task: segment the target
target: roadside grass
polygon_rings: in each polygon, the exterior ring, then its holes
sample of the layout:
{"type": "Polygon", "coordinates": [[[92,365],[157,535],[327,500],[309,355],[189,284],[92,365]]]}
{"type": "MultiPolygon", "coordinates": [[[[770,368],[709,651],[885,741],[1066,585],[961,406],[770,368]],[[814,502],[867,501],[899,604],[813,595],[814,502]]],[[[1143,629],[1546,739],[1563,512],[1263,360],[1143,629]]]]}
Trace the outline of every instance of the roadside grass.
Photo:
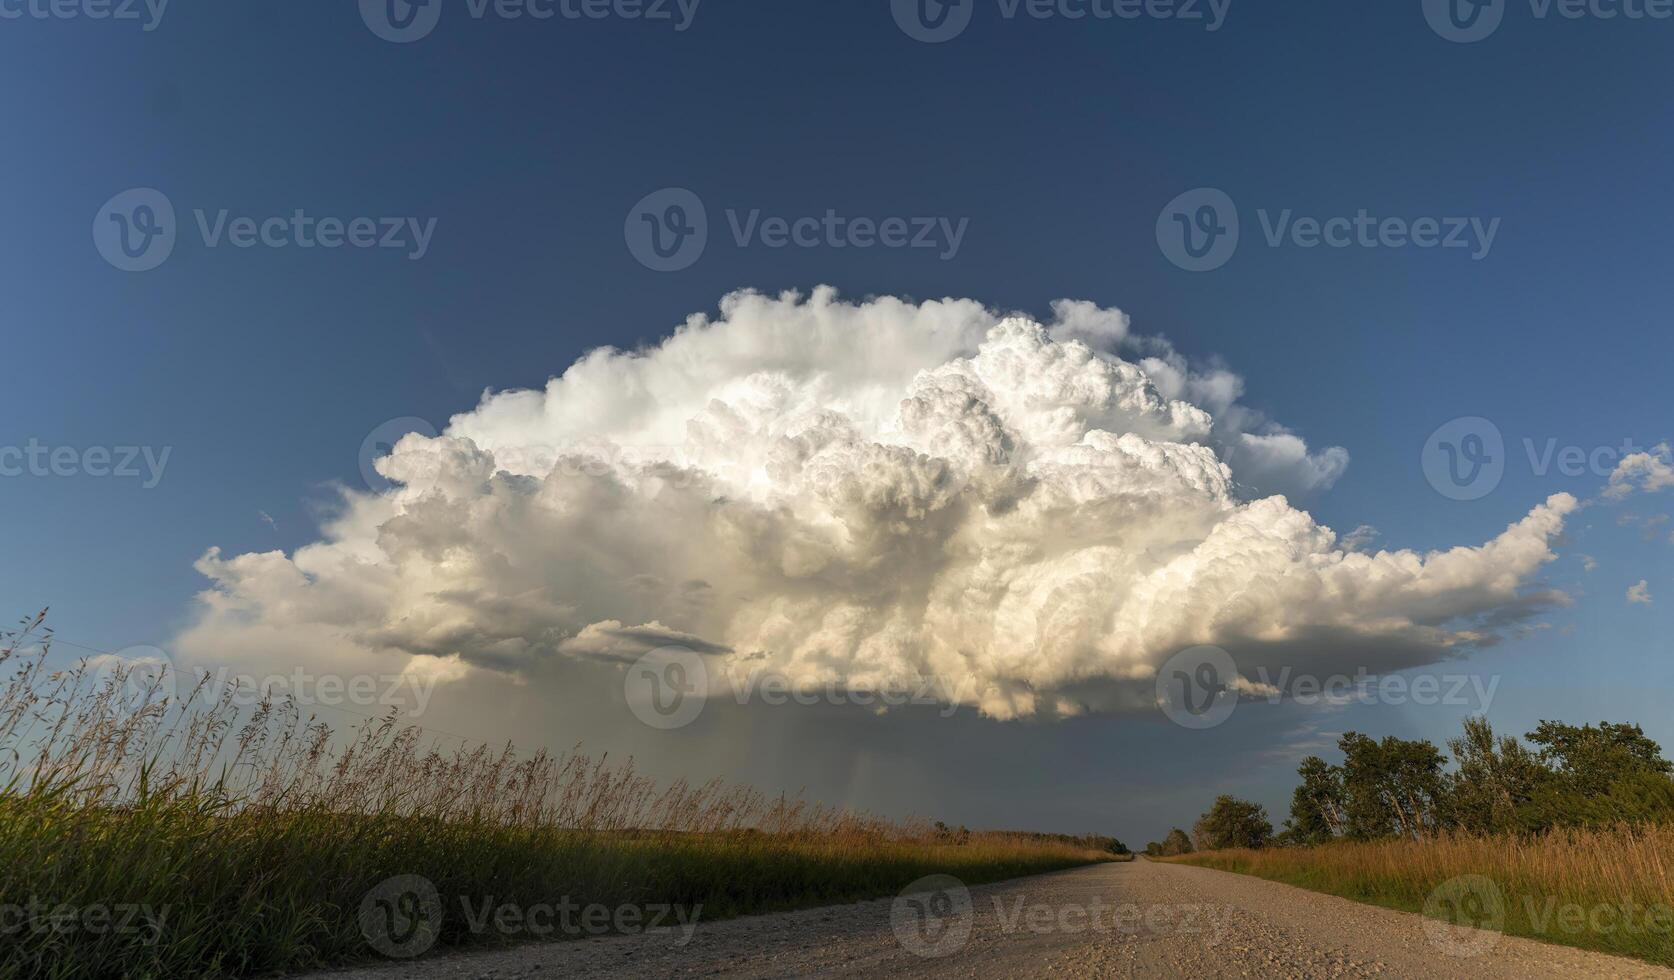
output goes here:
{"type": "Polygon", "coordinates": [[[0,645],[0,977],[221,977],[268,975],[396,955],[642,929],[658,918],[676,943],[681,923],[893,895],[919,877],[941,872],[974,884],[1112,859],[1085,838],[938,831],[920,823],[897,823],[719,783],[660,785],[627,763],[482,747],[442,751],[391,718],[338,732],[282,701],[239,706],[202,683],[177,692],[168,676],[140,677],[127,670],[45,672],[46,635],[38,617],[0,645]],[[551,919],[557,905],[610,909],[609,919],[551,919]],[[526,915],[545,906],[545,923],[526,915]]]}
{"type": "MultiPolygon", "coordinates": [[[[1163,860],[1253,875],[1359,901],[1417,913],[1453,924],[1498,927],[1507,934],[1636,958],[1674,967],[1674,828],[1649,824],[1599,829],[1559,829],[1535,836],[1446,835],[1423,841],[1336,842],[1313,847],[1199,852],[1163,860]]],[[[1465,933],[1436,932],[1432,940],[1455,951],[1471,944],[1465,933]]]]}

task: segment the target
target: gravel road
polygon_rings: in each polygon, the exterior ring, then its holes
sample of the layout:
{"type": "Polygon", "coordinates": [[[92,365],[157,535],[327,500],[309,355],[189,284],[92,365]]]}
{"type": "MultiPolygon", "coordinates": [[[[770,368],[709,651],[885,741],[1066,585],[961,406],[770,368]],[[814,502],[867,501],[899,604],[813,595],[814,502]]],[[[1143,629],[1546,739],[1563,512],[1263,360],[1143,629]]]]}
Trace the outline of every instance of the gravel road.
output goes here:
{"type": "Polygon", "coordinates": [[[1362,977],[1421,978],[1674,977],[1674,972],[1628,960],[1494,933],[1445,927],[1415,915],[1372,907],[1259,879],[1201,868],[1141,861],[1105,864],[966,889],[945,878],[946,890],[842,906],[697,924],[693,930],[532,944],[491,952],[443,956],[315,975],[318,980],[517,980],[552,977],[694,977],[885,976],[999,978],[1052,975],[1075,977],[1362,977]]]}

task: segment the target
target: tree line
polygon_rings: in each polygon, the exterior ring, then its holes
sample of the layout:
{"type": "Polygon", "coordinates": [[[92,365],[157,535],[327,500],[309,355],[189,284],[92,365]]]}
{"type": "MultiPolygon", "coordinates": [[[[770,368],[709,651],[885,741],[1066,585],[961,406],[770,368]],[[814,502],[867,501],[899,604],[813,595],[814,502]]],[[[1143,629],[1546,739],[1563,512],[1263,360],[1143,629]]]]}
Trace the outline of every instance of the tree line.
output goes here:
{"type": "Polygon", "coordinates": [[[1477,833],[1536,833],[1558,827],[1674,820],[1674,766],[1638,725],[1603,722],[1578,726],[1545,720],[1523,738],[1496,735],[1486,718],[1467,718],[1461,736],[1446,741],[1454,766],[1433,743],[1390,736],[1377,740],[1351,730],[1338,740],[1343,762],[1333,765],[1314,755],[1300,763],[1288,820],[1276,835],[1264,807],[1229,795],[1220,795],[1187,834],[1176,827],[1163,841],[1147,844],[1146,855],[1163,856],[1230,847],[1305,846],[1337,840],[1418,839],[1449,831],[1477,833]]]}

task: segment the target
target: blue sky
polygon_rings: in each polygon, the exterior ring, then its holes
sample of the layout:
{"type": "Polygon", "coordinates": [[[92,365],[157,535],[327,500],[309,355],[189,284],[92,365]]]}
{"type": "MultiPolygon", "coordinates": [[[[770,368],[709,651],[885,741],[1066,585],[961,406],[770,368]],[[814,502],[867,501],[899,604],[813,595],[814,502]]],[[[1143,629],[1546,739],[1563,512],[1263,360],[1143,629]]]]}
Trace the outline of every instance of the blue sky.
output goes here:
{"type": "MultiPolygon", "coordinates": [[[[29,475],[0,479],[5,544],[0,593],[16,616],[50,603],[61,635],[99,649],[170,643],[206,582],[192,563],[213,545],[228,555],[306,545],[337,482],[360,486],[362,439],[388,419],[417,416],[439,426],[491,389],[539,386],[594,346],[650,343],[733,289],[837,287],[846,295],[959,296],[1043,316],[1060,296],[1117,307],[1194,359],[1222,358],[1246,380],[1245,402],[1353,461],[1332,490],[1297,503],[1340,532],[1372,524],[1387,545],[1422,549],[1485,541],[1554,491],[1594,495],[1607,473],[1536,472],[1524,448],[1651,446],[1674,435],[1666,380],[1673,353],[1667,165],[1674,143],[1666,58],[1674,20],[1562,17],[1509,1],[1492,37],[1454,44],[1430,28],[1419,0],[1367,6],[1232,3],[1216,31],[1197,20],[1005,17],[1003,3],[973,0],[969,28],[944,44],[920,43],[898,26],[887,2],[700,3],[685,31],[664,20],[475,17],[447,0],[430,35],[403,45],[376,36],[353,5],[174,3],[156,22],[25,17],[0,21],[0,76],[6,96],[0,275],[8,356],[0,446],[170,448],[160,479],[29,475]],[[739,246],[724,213],[936,217],[967,224],[958,250],[739,246]],[[208,247],[191,215],[433,218],[427,249],[208,247]],[[1262,223],[1289,208],[1294,216],[1500,219],[1489,250],[1269,246],[1262,223]],[[179,240],[157,269],[124,273],[102,258],[89,231],[111,196],[136,186],[160,189],[177,212],[179,240]],[[1449,500],[1427,482],[1420,455],[1436,427],[1464,415],[1491,419],[1506,439],[1504,480],[1478,500],[1449,500]],[[623,241],[634,203],[669,186],[690,189],[707,208],[710,242],[694,265],[667,273],[645,268],[623,241]],[[1175,196],[1202,186],[1225,191],[1241,219],[1237,253],[1212,272],[1180,270],[1158,248],[1157,217],[1175,196]]],[[[872,807],[943,811],[967,823],[1026,823],[1154,836],[1195,814],[1208,784],[1283,807],[1294,762],[1253,766],[1230,734],[1187,741],[1127,718],[1086,718],[1059,725],[962,722],[1045,801],[1027,807],[1006,787],[972,788],[936,750],[832,753],[803,782],[872,807]],[[1178,766],[1100,769],[1146,745],[1178,766]]],[[[1480,654],[1471,669],[1503,675],[1490,717],[1515,732],[1543,718],[1635,720],[1674,745],[1660,693],[1667,686],[1674,543],[1652,525],[1670,501],[1645,495],[1577,514],[1543,582],[1573,592],[1576,605],[1543,616],[1554,628],[1480,654]],[[1643,579],[1654,602],[1628,604],[1625,591],[1643,579]]],[[[1380,706],[1319,716],[1281,707],[1261,727],[1451,735],[1461,712],[1380,706]]]]}

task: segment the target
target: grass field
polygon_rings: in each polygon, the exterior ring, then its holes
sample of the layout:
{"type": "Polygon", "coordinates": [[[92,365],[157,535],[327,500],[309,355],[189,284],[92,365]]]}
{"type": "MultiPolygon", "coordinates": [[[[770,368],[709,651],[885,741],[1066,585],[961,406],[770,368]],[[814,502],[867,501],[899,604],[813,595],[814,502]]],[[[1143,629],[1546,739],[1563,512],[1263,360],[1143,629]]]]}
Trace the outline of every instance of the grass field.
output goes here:
{"type": "MultiPolygon", "coordinates": [[[[1532,837],[1447,836],[1419,841],[1340,842],[1314,847],[1200,852],[1167,860],[1249,874],[1365,902],[1426,914],[1433,919],[1500,929],[1504,933],[1632,957],[1674,967],[1674,827],[1626,826],[1612,829],[1567,829],[1532,837]]],[[[1432,942],[1466,952],[1473,934],[1431,930],[1432,942]]]]}
{"type": "Polygon", "coordinates": [[[392,719],[337,733],[283,702],[242,709],[203,690],[175,692],[165,678],[45,672],[38,618],[0,648],[0,857],[0,977],[157,977],[248,976],[448,948],[658,928],[674,943],[696,923],[732,915],[892,895],[925,874],[949,873],[973,884],[1109,859],[1091,840],[1003,834],[966,834],[882,820],[716,783],[660,785],[631,768],[580,756],[470,748],[442,752],[392,719]]]}

